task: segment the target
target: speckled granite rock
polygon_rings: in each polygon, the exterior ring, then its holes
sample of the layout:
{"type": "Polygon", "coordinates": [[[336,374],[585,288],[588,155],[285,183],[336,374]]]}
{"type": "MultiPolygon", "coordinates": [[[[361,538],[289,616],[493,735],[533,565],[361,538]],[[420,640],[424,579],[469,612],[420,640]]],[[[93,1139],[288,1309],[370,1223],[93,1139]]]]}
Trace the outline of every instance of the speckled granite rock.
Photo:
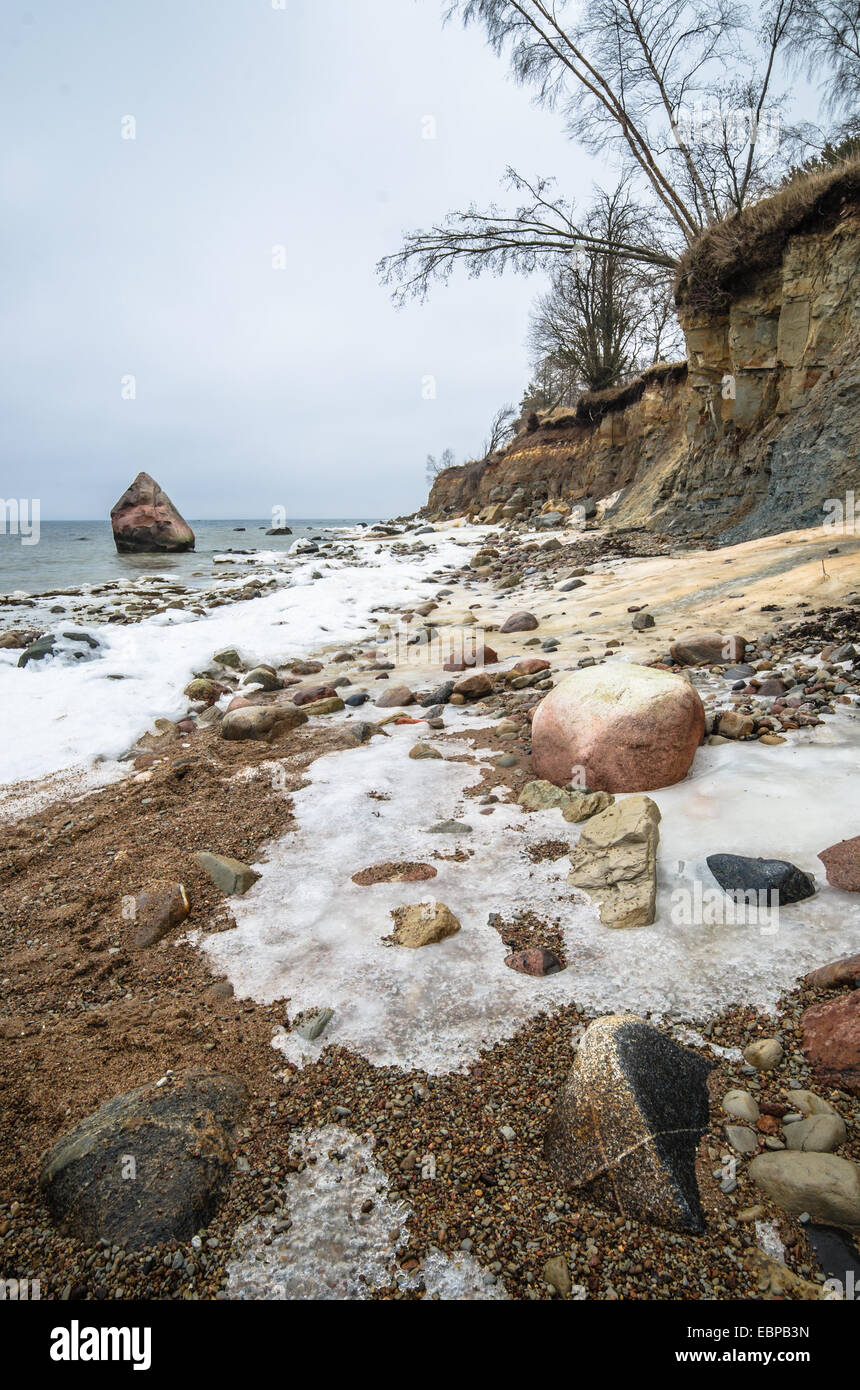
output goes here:
{"type": "Polygon", "coordinates": [[[593,1021],[583,1037],[578,1054],[553,1113],[545,1140],[545,1155],[559,1181],[569,1190],[594,1182],[625,1216],[680,1231],[701,1231],[704,1222],[695,1174],[697,1142],[708,1126],[709,1110],[706,1080],[712,1065],[633,1015],[612,1015],[593,1021]]]}

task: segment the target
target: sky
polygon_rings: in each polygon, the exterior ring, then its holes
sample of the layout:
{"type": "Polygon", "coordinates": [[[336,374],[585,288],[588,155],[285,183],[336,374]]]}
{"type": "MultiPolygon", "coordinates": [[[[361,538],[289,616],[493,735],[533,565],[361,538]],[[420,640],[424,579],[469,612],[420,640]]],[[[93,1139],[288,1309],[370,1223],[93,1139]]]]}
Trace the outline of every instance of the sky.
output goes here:
{"type": "Polygon", "coordinates": [[[475,30],[442,23],[442,0],[89,0],[5,0],[0,21],[0,296],[0,437],[3,497],[39,498],[43,519],[103,518],[140,469],[152,474],[187,518],[265,518],[278,506],[290,517],[374,517],[412,511],[426,500],[425,459],[451,446],[459,461],[477,454],[497,407],[520,399],[528,380],[527,330],[530,305],[545,283],[541,277],[456,278],[422,305],[396,310],[374,274],[378,258],[397,249],[403,232],[427,225],[451,209],[504,197],[500,182],[509,164],[528,176],[554,174],[563,193],[587,201],[599,169],[564,136],[558,117],[536,108],[475,30]]]}

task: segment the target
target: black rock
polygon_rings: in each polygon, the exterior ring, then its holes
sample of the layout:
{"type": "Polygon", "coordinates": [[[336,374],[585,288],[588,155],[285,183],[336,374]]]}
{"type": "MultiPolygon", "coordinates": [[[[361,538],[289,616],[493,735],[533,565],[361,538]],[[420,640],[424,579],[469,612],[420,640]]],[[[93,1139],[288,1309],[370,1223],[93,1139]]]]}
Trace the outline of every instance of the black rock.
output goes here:
{"type": "Polygon", "coordinates": [[[713,1065],[631,1014],[596,1019],[585,1032],[575,1061],[553,1113],[545,1140],[545,1156],[558,1179],[570,1190],[594,1183],[598,1200],[615,1204],[626,1217],[681,1231],[702,1231],[704,1222],[695,1171],[697,1144],[710,1123],[706,1079],[713,1065]]]}
{"type": "Polygon", "coordinates": [[[248,1103],[244,1084],[227,1074],[192,1072],[160,1086],[153,1082],[111,1099],[62,1137],[43,1158],[39,1184],[49,1212],[62,1231],[90,1244],[101,1241],[134,1249],[172,1239],[187,1240],[213,1218],[231,1174],[237,1127],[248,1103]]]}
{"type": "Polygon", "coordinates": [[[422,708],[431,708],[438,705],[444,705],[450,700],[455,688],[456,682],[452,680],[444,683],[437,688],[421,700],[420,704],[422,708]]]}
{"type": "Polygon", "coordinates": [[[369,694],[361,692],[348,697],[345,701],[345,705],[355,708],[360,707],[366,703],[370,697],[369,694]]]}
{"type": "Polygon", "coordinates": [[[804,900],[814,895],[816,890],[814,879],[788,861],[755,858],[729,854],[718,854],[707,857],[707,865],[721,887],[728,892],[777,893],[776,901],[780,906],[804,900]]]}
{"type": "Polygon", "coordinates": [[[819,1263],[826,1277],[840,1279],[845,1286],[849,1273],[853,1276],[854,1288],[860,1291],[860,1255],[855,1244],[847,1233],[833,1227],[808,1222],[802,1227],[808,1243],[812,1248],[819,1263]]]}

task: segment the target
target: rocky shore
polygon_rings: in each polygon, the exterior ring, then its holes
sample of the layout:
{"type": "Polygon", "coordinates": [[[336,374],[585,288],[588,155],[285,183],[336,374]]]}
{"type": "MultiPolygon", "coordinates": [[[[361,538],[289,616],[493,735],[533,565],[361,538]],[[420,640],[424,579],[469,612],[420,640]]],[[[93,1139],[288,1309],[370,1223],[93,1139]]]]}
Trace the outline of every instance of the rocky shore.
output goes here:
{"type": "Polygon", "coordinates": [[[348,643],[325,635],[295,654],[247,640],[240,606],[229,608],[234,635],[192,665],[176,717],[156,719],[126,747],[113,782],[6,824],[0,832],[5,1136],[0,1168],[2,1277],[39,1280],[42,1298],[318,1298],[821,1299],[858,1268],[860,1219],[860,809],[846,793],[860,743],[857,542],[820,529],[680,556],[642,536],[400,524],[316,547],[309,574],[372,581],[371,556],[387,563],[373,604],[355,616],[348,643]],[[775,917],[710,920],[696,895],[697,882],[713,908],[728,892],[755,893],[775,917]],[[618,1149],[599,1162],[583,1112],[592,1106],[618,1149]],[[614,692],[611,713],[589,704],[604,687],[614,692]]]}

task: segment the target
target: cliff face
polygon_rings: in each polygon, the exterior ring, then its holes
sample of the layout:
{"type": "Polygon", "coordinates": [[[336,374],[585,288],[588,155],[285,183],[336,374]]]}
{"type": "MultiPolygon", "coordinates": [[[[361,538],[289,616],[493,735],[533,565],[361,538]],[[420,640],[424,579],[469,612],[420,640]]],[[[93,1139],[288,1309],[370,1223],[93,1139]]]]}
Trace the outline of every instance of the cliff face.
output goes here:
{"type": "Polygon", "coordinates": [[[449,470],[436,479],[427,508],[431,513],[480,513],[485,520],[499,520],[623,492],[607,512],[607,520],[620,527],[644,526],[664,534],[732,542],[825,521],[827,499],[842,499],[860,480],[860,296],[860,202],[854,197],[811,217],[776,248],[774,264],[755,269],[731,284],[717,308],[703,309],[694,295],[678,306],[688,350],[688,372],[647,373],[638,399],[627,403],[622,392],[598,422],[549,417],[534,434],[521,433],[505,453],[487,464],[449,470]]]}

